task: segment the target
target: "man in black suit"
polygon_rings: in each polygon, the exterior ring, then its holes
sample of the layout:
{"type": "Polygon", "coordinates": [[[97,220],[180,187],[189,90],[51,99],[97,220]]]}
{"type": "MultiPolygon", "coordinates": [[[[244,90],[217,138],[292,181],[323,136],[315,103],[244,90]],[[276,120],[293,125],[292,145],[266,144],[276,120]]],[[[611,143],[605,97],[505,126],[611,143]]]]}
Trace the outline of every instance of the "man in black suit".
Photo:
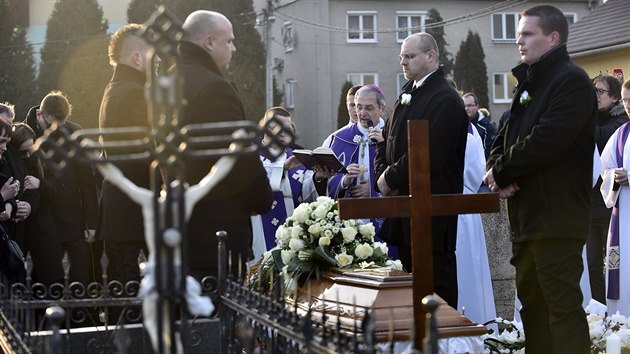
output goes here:
{"type": "Polygon", "coordinates": [[[521,315],[527,340],[527,353],[588,353],[590,343],[588,326],[582,304],[582,294],[579,284],[583,269],[582,253],[589,230],[591,217],[591,196],[597,103],[595,92],[591,81],[585,72],[571,61],[567,52],[568,24],[562,11],[550,5],[541,5],[522,11],[518,27],[517,43],[522,62],[511,71],[519,82],[510,109],[510,118],[495,140],[487,165],[488,171],[483,181],[495,192],[506,199],[511,232],[513,256],[510,262],[515,266],[517,292],[522,305],[521,315]]]}
{"type": "MultiPolygon", "coordinates": [[[[71,280],[85,283],[89,282],[90,254],[88,244],[94,240],[95,234],[97,207],[97,189],[93,167],[77,161],[69,160],[58,175],[44,167],[44,175],[39,188],[41,203],[37,218],[38,229],[42,237],[52,238],[61,244],[62,249],[67,252],[71,263],[70,274],[71,280]]],[[[72,107],[62,92],[54,91],[45,96],[35,114],[28,117],[26,121],[39,138],[54,122],[63,126],[71,133],[81,129],[79,125],[68,120],[72,107]]],[[[61,256],[53,251],[50,258],[42,261],[37,267],[61,267],[61,256]]]]}
{"type": "MultiPolygon", "coordinates": [[[[250,224],[250,214],[265,214],[269,209],[273,200],[271,188],[264,169],[257,153],[241,156],[232,170],[220,184],[195,206],[187,231],[188,266],[192,275],[198,278],[207,275],[215,275],[217,266],[217,243],[215,232],[221,230],[228,231],[227,249],[232,251],[234,268],[238,263],[240,258],[243,262],[251,257],[252,234],[250,224]]],[[[184,34],[179,50],[178,68],[184,77],[184,96],[188,104],[184,107],[182,124],[217,122],[234,122],[245,119],[244,109],[236,90],[226,79],[223,74],[227,69],[235,50],[232,26],[229,20],[222,14],[210,11],[200,10],[189,15],[183,26],[184,34]]],[[[187,181],[190,185],[198,183],[208,172],[217,159],[213,158],[191,158],[184,159],[187,181]]]]}
{"type": "MultiPolygon", "coordinates": [[[[108,51],[110,63],[114,68],[114,74],[104,91],[99,114],[99,128],[149,127],[146,102],[144,96],[145,72],[150,63],[147,54],[151,48],[138,34],[144,28],[138,24],[127,24],[117,31],[110,40],[108,51]]],[[[111,279],[119,280],[123,282],[140,279],[138,256],[141,249],[147,254],[141,208],[110,182],[104,181],[102,187],[98,233],[99,239],[105,241],[105,249],[110,260],[109,275],[111,279]]],[[[150,188],[150,159],[140,161],[117,162],[116,166],[135,184],[141,187],[150,188]]]]}
{"type": "MultiPolygon", "coordinates": [[[[468,120],[463,103],[457,92],[446,79],[438,61],[438,48],[434,38],[428,33],[416,33],[406,38],[401,46],[400,60],[405,78],[409,80],[403,87],[403,93],[396,103],[384,130],[385,141],[378,144],[375,162],[377,187],[384,196],[409,195],[407,121],[424,119],[429,121],[431,189],[432,194],[463,193],[463,180],[464,158],[467,135],[468,120]]],[[[457,280],[455,250],[457,229],[457,215],[432,217],[433,261],[434,287],[436,292],[453,307],[457,307],[457,280]]],[[[412,270],[411,239],[409,219],[387,219],[383,227],[386,235],[390,235],[390,242],[399,246],[401,261],[407,270],[412,270]]]]}

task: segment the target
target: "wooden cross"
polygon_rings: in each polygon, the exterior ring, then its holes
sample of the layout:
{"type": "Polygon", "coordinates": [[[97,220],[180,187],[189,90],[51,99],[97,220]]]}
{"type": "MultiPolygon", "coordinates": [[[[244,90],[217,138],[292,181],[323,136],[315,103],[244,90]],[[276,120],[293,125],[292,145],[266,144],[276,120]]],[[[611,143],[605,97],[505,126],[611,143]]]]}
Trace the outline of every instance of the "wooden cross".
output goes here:
{"type": "Polygon", "coordinates": [[[428,121],[424,120],[418,121],[408,121],[408,155],[410,195],[402,196],[374,198],[344,199],[339,199],[339,211],[341,219],[360,218],[397,217],[406,217],[410,218],[412,261],[413,296],[415,339],[415,348],[422,348],[422,342],[425,331],[424,311],[422,311],[421,301],[426,295],[433,294],[433,271],[432,248],[431,217],[460,214],[499,212],[498,193],[487,193],[467,195],[463,194],[453,194],[431,195],[430,176],[428,121]]]}

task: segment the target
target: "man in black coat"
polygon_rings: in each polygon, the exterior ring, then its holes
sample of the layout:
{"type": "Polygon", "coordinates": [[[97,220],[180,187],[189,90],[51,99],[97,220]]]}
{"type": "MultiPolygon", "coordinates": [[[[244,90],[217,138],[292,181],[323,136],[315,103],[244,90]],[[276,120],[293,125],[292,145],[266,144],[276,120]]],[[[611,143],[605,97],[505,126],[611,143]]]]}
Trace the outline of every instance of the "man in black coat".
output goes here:
{"type": "MultiPolygon", "coordinates": [[[[90,250],[87,243],[94,240],[96,224],[97,200],[97,188],[93,169],[90,165],[71,160],[66,162],[66,166],[57,174],[44,166],[44,175],[39,188],[41,203],[37,218],[38,229],[42,237],[54,238],[68,254],[71,263],[70,274],[71,280],[88,283],[90,279],[90,250]]],[[[62,92],[54,91],[44,97],[39,108],[35,110],[36,115],[28,115],[26,122],[40,138],[54,122],[64,127],[71,133],[81,129],[80,125],[67,120],[71,113],[71,106],[62,92]]],[[[51,252],[51,258],[46,260],[44,264],[37,264],[38,267],[61,267],[61,255],[51,252]]]]}
{"type": "MultiPolygon", "coordinates": [[[[431,194],[463,193],[463,179],[464,159],[467,136],[468,120],[463,103],[459,95],[446,79],[438,61],[439,54],[435,39],[428,33],[418,33],[405,38],[401,48],[400,60],[405,77],[409,80],[403,87],[403,93],[396,103],[384,130],[385,141],[378,144],[375,162],[377,186],[383,195],[409,195],[407,120],[429,120],[431,194]]],[[[457,215],[432,217],[433,267],[435,292],[443,298],[453,307],[457,307],[457,277],[455,252],[457,228],[457,215]]],[[[388,219],[383,227],[393,243],[399,246],[401,261],[407,270],[412,271],[411,239],[409,219],[388,219]]]]}
{"type": "MultiPolygon", "coordinates": [[[[114,68],[114,75],[105,89],[100,108],[99,128],[142,127],[149,128],[147,105],[144,96],[145,72],[150,63],[147,54],[151,48],[139,35],[143,27],[138,24],[126,24],[112,36],[108,48],[110,63],[114,68]]],[[[102,187],[98,233],[98,237],[105,242],[105,249],[110,260],[109,277],[121,281],[140,280],[140,275],[138,264],[138,256],[141,249],[147,253],[144,235],[143,218],[141,208],[115,186],[104,180],[102,187]]],[[[150,188],[150,159],[139,161],[116,162],[116,165],[130,181],[141,187],[150,188]]]]}
{"type": "MultiPolygon", "coordinates": [[[[250,222],[250,214],[265,214],[270,208],[272,201],[271,188],[257,153],[253,153],[239,157],[237,163],[232,170],[220,184],[196,205],[187,228],[188,267],[192,275],[198,278],[205,275],[215,275],[217,266],[217,241],[215,233],[220,230],[226,230],[228,234],[227,248],[232,251],[234,268],[240,259],[245,261],[251,257],[252,236],[250,222]]],[[[178,68],[184,79],[184,96],[187,102],[183,115],[183,124],[215,122],[234,122],[245,119],[244,109],[236,90],[223,76],[229,65],[232,55],[236,51],[231,22],[223,15],[215,12],[200,10],[190,14],[183,25],[184,36],[179,48],[178,68]]],[[[213,158],[191,158],[184,159],[187,181],[190,185],[198,183],[208,172],[217,159],[213,158]]]]}
{"type": "Polygon", "coordinates": [[[487,165],[488,169],[484,182],[507,201],[513,251],[511,262],[516,267],[516,286],[522,306],[521,312],[529,353],[589,353],[589,335],[579,283],[583,270],[582,253],[589,229],[591,206],[591,193],[597,105],[594,89],[589,78],[583,70],[571,62],[566,49],[568,26],[563,13],[553,6],[541,5],[523,11],[519,22],[517,43],[522,62],[511,71],[519,82],[511,106],[510,118],[496,139],[487,165]]]}

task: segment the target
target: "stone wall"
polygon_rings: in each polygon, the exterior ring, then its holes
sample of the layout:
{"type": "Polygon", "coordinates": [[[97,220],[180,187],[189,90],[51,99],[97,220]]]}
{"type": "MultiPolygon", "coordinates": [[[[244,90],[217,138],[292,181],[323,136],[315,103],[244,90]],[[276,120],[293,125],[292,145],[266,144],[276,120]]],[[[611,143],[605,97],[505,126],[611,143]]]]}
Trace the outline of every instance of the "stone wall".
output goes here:
{"type": "Polygon", "coordinates": [[[513,319],[514,309],[515,287],[515,272],[514,268],[510,263],[510,259],[512,254],[511,243],[509,236],[509,226],[507,218],[507,211],[505,201],[500,201],[500,212],[492,214],[482,214],[482,218],[485,234],[495,301],[496,306],[497,316],[507,319],[513,319]]]}

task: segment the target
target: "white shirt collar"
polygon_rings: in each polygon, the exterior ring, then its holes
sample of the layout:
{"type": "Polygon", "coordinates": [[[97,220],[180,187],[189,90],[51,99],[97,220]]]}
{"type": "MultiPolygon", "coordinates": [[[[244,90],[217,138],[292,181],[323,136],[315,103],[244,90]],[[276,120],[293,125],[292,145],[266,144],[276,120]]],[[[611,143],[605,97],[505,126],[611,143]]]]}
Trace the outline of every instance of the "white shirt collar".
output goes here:
{"type": "Polygon", "coordinates": [[[414,82],[414,89],[421,86],[431,74],[433,74],[437,69],[430,72],[419,80],[414,82]]]}
{"type": "MultiPolygon", "coordinates": [[[[357,121],[357,126],[360,132],[365,136],[367,136],[369,132],[367,128],[365,128],[358,122],[357,121]]],[[[379,122],[378,123],[375,127],[376,128],[382,129],[384,126],[384,120],[381,118],[379,118],[379,122]]]]}

